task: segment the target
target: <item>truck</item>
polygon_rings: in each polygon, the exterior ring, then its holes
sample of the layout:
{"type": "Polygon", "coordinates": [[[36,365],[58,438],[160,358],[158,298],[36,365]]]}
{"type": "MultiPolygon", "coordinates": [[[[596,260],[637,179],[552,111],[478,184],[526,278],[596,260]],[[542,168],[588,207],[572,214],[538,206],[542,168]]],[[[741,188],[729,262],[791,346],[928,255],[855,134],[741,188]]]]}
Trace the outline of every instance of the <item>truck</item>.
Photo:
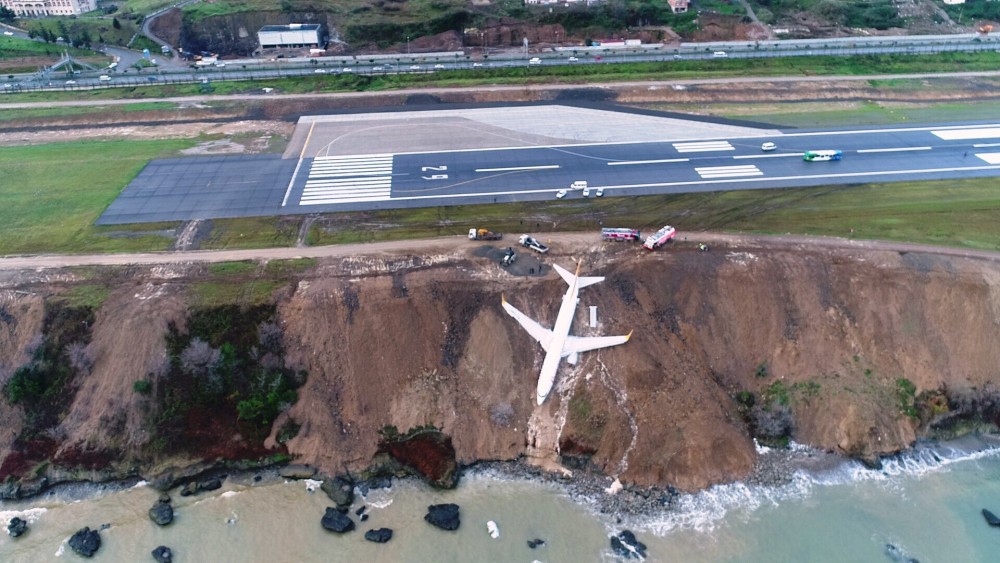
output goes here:
{"type": "Polygon", "coordinates": [[[512,247],[508,247],[508,248],[501,260],[501,266],[505,267],[509,266],[515,262],[516,258],[516,254],[512,247]]]}
{"type": "Polygon", "coordinates": [[[641,235],[639,230],[628,228],[602,228],[601,233],[602,240],[623,241],[636,241],[640,239],[641,235]]]}
{"type": "Polygon", "coordinates": [[[649,236],[644,242],[643,247],[649,250],[655,250],[675,237],[677,231],[671,226],[667,225],[658,230],[657,232],[649,236]]]}
{"type": "Polygon", "coordinates": [[[522,234],[519,239],[519,243],[523,246],[527,247],[539,253],[544,254],[548,252],[549,248],[536,239],[526,234],[522,234]]]}
{"type": "Polygon", "coordinates": [[[487,229],[477,229],[473,228],[469,230],[468,237],[471,240],[500,240],[504,237],[502,233],[495,233],[487,229]]]}

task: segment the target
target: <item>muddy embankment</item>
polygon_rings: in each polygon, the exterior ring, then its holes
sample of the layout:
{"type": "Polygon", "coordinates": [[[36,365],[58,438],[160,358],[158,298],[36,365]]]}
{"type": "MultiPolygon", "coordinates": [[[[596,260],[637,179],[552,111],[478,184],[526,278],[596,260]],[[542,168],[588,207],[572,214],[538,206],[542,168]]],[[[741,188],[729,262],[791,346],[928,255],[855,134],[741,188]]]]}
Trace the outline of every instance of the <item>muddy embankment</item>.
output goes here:
{"type": "MultiPolygon", "coordinates": [[[[682,244],[651,254],[627,246],[574,245],[555,249],[545,260],[568,266],[581,257],[587,274],[608,276],[605,282],[582,290],[574,331],[578,335],[635,333],[625,346],[583,354],[577,366],[562,365],[555,390],[540,408],[533,401],[542,350],[500,307],[501,294],[522,311],[550,326],[565,286],[549,269],[545,276],[515,277],[467,244],[418,257],[404,253],[226,268],[191,265],[5,275],[0,296],[0,371],[5,392],[0,401],[0,471],[5,479],[56,479],[135,474],[153,478],[169,467],[228,458],[294,460],[330,474],[361,472],[384,457],[386,436],[432,425],[448,437],[458,464],[521,458],[544,467],[599,472],[633,484],[693,490],[747,476],[755,462],[754,436],[772,443],[795,441],[876,463],[879,456],[903,450],[926,432],[954,432],[995,421],[1000,373],[1000,265],[995,261],[851,248],[816,248],[750,243],[702,252],[682,244]],[[597,306],[598,327],[590,328],[587,306],[597,306]],[[234,306],[206,307],[207,296],[234,306]]],[[[411,466],[422,465],[419,452],[405,453],[411,466]]]]}

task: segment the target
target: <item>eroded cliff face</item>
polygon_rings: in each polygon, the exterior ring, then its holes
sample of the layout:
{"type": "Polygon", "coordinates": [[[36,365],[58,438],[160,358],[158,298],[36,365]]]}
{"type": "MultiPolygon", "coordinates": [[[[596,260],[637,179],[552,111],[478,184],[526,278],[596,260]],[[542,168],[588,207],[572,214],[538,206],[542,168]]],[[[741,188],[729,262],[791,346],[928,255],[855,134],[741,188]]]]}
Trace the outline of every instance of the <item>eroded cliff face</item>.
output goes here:
{"type": "MultiPolygon", "coordinates": [[[[235,431],[217,440],[236,451],[285,451],[299,462],[313,464],[330,473],[365,469],[378,450],[381,430],[432,425],[451,437],[459,463],[523,457],[546,467],[596,470],[632,483],[692,490],[744,477],[755,463],[754,433],[761,434],[762,419],[787,410],[793,440],[868,460],[909,447],[930,417],[948,412],[950,399],[940,399],[932,413],[923,408],[929,392],[982,392],[1000,383],[1000,264],[990,261],[844,247],[832,250],[753,242],[703,253],[682,244],[649,254],[626,246],[564,245],[545,259],[567,266],[580,257],[587,275],[605,275],[606,282],[583,289],[573,332],[578,335],[635,333],[627,345],[583,354],[577,366],[562,365],[556,387],[543,406],[532,401],[543,350],[500,308],[501,294],[527,314],[550,327],[566,285],[555,275],[516,278],[462,244],[434,256],[387,255],[327,261],[271,283],[288,366],[309,373],[295,403],[275,421],[267,439],[235,431]],[[589,305],[598,306],[599,326],[589,328],[589,305]],[[292,438],[277,439],[290,421],[299,428],[292,438]]],[[[166,326],[182,324],[193,299],[192,285],[211,277],[203,265],[137,271],[114,288],[95,311],[87,345],[93,365],[86,374],[75,374],[57,424],[44,433],[43,454],[93,468],[100,459],[149,471],[177,458],[197,459],[206,453],[177,447],[168,454],[152,445],[147,431],[156,396],[138,394],[134,382],[163,372],[166,326]]],[[[5,282],[0,356],[3,382],[31,356],[31,346],[45,330],[44,302],[94,280],[94,275],[66,274],[59,284],[26,280],[5,282]]],[[[23,476],[37,466],[16,439],[25,414],[3,398],[0,416],[13,433],[0,436],[4,475],[23,476]]],[[[227,455],[224,446],[211,456],[227,455]]]]}

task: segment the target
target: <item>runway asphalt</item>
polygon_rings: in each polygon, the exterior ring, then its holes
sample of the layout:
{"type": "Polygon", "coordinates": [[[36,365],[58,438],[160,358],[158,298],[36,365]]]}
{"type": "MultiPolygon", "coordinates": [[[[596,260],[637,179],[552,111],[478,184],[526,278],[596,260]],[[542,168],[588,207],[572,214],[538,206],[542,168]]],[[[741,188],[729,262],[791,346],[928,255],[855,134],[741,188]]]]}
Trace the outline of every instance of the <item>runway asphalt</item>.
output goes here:
{"type": "MultiPolygon", "coordinates": [[[[363,127],[352,129],[342,124],[359,122],[341,119],[333,135],[317,135],[313,119],[309,121],[309,133],[296,132],[299,157],[291,150],[284,155],[195,157],[152,161],[102,215],[97,224],[112,224],[452,205],[549,200],[574,181],[585,180],[592,189],[603,187],[604,197],[954,178],[1000,175],[1000,124],[980,123],[811,131],[769,131],[737,126],[707,130],[724,134],[710,139],[704,130],[696,138],[683,139],[683,129],[674,130],[677,140],[623,142],[599,127],[596,119],[585,126],[591,129],[572,140],[543,136],[521,122],[512,121],[506,147],[492,135],[484,135],[483,146],[474,146],[468,114],[450,118],[419,116],[422,126],[415,129],[396,113],[397,119],[363,123],[363,127]],[[843,160],[830,162],[805,162],[802,156],[806,150],[841,149],[843,160]],[[459,147],[439,148],[457,123],[465,133],[459,147]],[[397,150],[420,145],[421,137],[438,150],[397,150]],[[777,151],[763,152],[760,146],[765,140],[777,143],[777,151]],[[400,145],[394,132],[407,130],[408,146],[400,145]],[[354,150],[333,150],[331,139],[354,150]],[[396,150],[378,151],[383,144],[396,150]],[[379,136],[390,139],[380,146],[379,136]],[[344,143],[345,136],[358,138],[344,143]]],[[[502,115],[478,126],[502,129],[502,115]]],[[[582,191],[571,191],[565,199],[582,199],[582,191]]],[[[664,125],[653,118],[650,132],[664,125]]]]}

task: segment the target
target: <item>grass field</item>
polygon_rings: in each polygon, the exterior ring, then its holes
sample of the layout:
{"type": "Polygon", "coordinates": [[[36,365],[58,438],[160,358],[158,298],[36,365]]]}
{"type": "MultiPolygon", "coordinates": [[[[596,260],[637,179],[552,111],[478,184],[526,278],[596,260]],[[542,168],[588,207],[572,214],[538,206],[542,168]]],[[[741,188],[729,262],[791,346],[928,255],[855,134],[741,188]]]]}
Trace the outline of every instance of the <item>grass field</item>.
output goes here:
{"type": "Polygon", "coordinates": [[[120,252],[166,250],[173,240],[155,232],[167,228],[163,224],[126,227],[95,227],[93,223],[127,183],[153,158],[177,154],[178,150],[192,146],[196,142],[188,140],[138,141],[129,140],[109,142],[82,142],[0,148],[0,198],[4,203],[0,208],[0,254],[51,252],[120,252]]]}
{"type": "Polygon", "coordinates": [[[168,102],[148,102],[111,106],[79,106],[6,109],[0,113],[0,122],[5,121],[39,118],[66,117],[78,115],[86,115],[111,113],[116,114],[145,111],[166,110],[177,108],[176,104],[168,102]]]}
{"type": "Polygon", "coordinates": [[[524,232],[541,233],[564,230],[596,230],[603,226],[628,227],[650,232],[668,223],[683,231],[704,230],[824,235],[914,242],[961,247],[1000,250],[1000,194],[994,178],[954,181],[914,182],[836,187],[718,192],[668,196],[629,197],[520,204],[447,207],[334,216],[315,223],[307,240],[311,245],[429,237],[464,234],[471,224],[513,234],[524,232]]]}

